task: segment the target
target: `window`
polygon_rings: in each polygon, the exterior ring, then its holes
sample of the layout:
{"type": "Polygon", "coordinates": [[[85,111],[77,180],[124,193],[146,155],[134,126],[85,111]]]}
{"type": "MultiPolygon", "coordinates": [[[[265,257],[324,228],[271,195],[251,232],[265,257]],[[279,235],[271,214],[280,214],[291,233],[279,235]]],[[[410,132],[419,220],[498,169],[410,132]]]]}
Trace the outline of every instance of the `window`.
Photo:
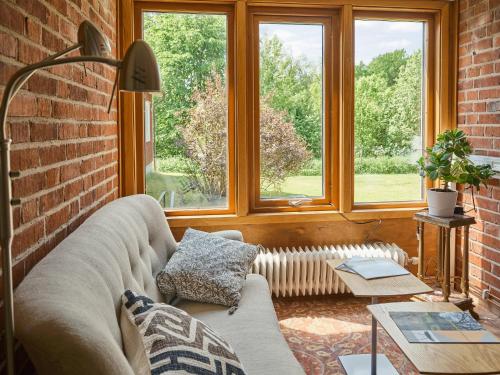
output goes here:
{"type": "Polygon", "coordinates": [[[332,116],[332,18],[312,12],[292,16],[274,13],[255,11],[253,19],[252,45],[253,51],[252,73],[254,82],[252,122],[253,126],[254,155],[253,159],[255,210],[271,207],[295,210],[299,208],[306,209],[316,206],[330,204],[332,200],[332,149],[330,144],[333,125],[332,116]]]}
{"type": "Polygon", "coordinates": [[[154,138],[154,148],[145,148],[145,161],[153,159],[145,174],[145,186],[147,194],[155,197],[166,210],[174,210],[178,213],[188,210],[223,212],[230,211],[233,205],[234,174],[233,167],[234,100],[232,89],[232,13],[221,7],[205,12],[196,7],[189,7],[181,12],[175,10],[147,11],[142,12],[143,37],[153,49],[159,64],[162,83],[162,94],[153,98],[154,138]],[[148,157],[147,151],[155,154],[148,157]]]}
{"type": "Polygon", "coordinates": [[[420,178],[415,162],[425,148],[433,143],[437,134],[453,127],[456,121],[456,72],[454,3],[441,0],[434,2],[418,0],[389,8],[382,0],[367,0],[314,7],[307,1],[265,3],[240,1],[134,1],[134,12],[122,8],[120,19],[124,26],[120,38],[122,50],[136,38],[143,38],[151,45],[158,59],[162,81],[162,93],[158,95],[120,94],[121,144],[120,163],[122,182],[120,186],[124,195],[145,192],[160,201],[168,216],[184,216],[175,222],[201,226],[210,223],[226,224],[227,214],[234,215],[242,223],[260,223],[263,216],[268,220],[327,220],[318,211],[330,212],[336,220],[338,211],[349,214],[353,219],[372,218],[387,210],[386,216],[411,215],[410,211],[393,209],[425,207],[425,189],[433,184],[420,178]]]}
{"type": "Polygon", "coordinates": [[[416,164],[425,147],[425,134],[426,130],[425,107],[426,89],[423,77],[426,67],[426,22],[412,16],[408,19],[384,19],[369,17],[364,18],[361,13],[355,21],[354,145],[354,202],[358,204],[380,202],[399,202],[422,201],[424,190],[423,180],[419,175],[416,164]]]}

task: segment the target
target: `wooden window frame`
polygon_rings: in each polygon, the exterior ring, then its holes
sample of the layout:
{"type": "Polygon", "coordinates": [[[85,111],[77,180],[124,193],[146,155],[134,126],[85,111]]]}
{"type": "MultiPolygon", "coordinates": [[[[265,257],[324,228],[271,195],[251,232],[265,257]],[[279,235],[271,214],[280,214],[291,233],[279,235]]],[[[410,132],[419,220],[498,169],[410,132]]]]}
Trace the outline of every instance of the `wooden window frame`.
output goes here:
{"type": "MultiPolygon", "coordinates": [[[[136,38],[142,38],[143,28],[143,13],[148,12],[180,13],[225,15],[227,19],[227,66],[226,71],[228,107],[227,118],[227,160],[228,166],[227,170],[228,186],[227,200],[228,206],[224,208],[191,208],[165,209],[165,213],[169,216],[204,215],[216,215],[231,214],[235,213],[236,189],[236,165],[235,136],[236,130],[235,65],[234,61],[235,51],[235,16],[234,7],[230,4],[180,3],[170,3],[136,2],[134,9],[134,34],[136,38]]],[[[135,107],[135,123],[143,126],[136,126],[136,135],[137,141],[140,145],[144,144],[144,133],[143,129],[144,119],[143,102],[140,98],[142,94],[136,94],[135,107]]],[[[145,193],[145,168],[139,168],[138,181],[138,192],[145,193]]],[[[143,146],[138,148],[143,151],[138,156],[139,160],[144,160],[143,146]]]]}
{"type": "MultiPolygon", "coordinates": [[[[436,76],[435,71],[437,64],[435,51],[436,45],[435,20],[436,14],[433,12],[390,10],[367,10],[361,9],[353,11],[353,53],[355,48],[355,20],[362,20],[389,21],[413,21],[425,23],[424,34],[424,47],[423,56],[424,66],[422,78],[424,90],[423,111],[423,120],[424,148],[432,145],[436,136],[435,125],[434,96],[436,84],[435,80],[436,76]]],[[[354,198],[355,187],[354,176],[354,157],[352,157],[352,183],[351,196],[353,209],[384,209],[397,208],[421,208],[426,206],[426,189],[424,190],[422,199],[411,201],[394,201],[356,202],[354,198]]],[[[427,179],[424,182],[424,188],[432,188],[432,182],[427,179]]],[[[354,143],[354,131],[355,125],[353,119],[352,128],[352,135],[354,143]]],[[[355,110],[354,105],[354,92],[353,95],[353,118],[355,110]]]]}
{"type": "MultiPolygon", "coordinates": [[[[455,128],[457,119],[456,107],[457,87],[458,3],[445,0],[415,0],[410,3],[391,0],[160,0],[119,0],[118,5],[117,55],[122,58],[127,48],[137,36],[135,29],[137,22],[135,15],[137,9],[162,10],[202,9],[209,12],[217,7],[228,7],[234,16],[234,29],[231,34],[234,42],[234,54],[227,57],[233,59],[234,73],[235,130],[233,197],[230,201],[231,209],[209,212],[198,210],[166,212],[171,226],[248,224],[314,222],[344,220],[343,215],[355,220],[410,217],[425,204],[412,202],[383,203],[354,205],[354,142],[353,138],[354,60],[354,18],[362,12],[391,14],[404,13],[413,15],[423,14],[434,22],[433,54],[433,99],[428,100],[429,109],[433,109],[433,135],[428,131],[426,135],[427,144],[431,144],[438,133],[455,128]],[[336,192],[338,204],[278,210],[266,207],[260,212],[254,211],[252,193],[252,168],[249,161],[252,151],[251,116],[252,96],[250,90],[252,83],[247,74],[251,64],[248,60],[250,16],[250,9],[257,8],[275,8],[292,15],[305,9],[318,11],[337,10],[339,17],[338,41],[340,53],[338,87],[334,92],[339,107],[338,134],[331,138],[338,141],[338,154],[331,156],[333,169],[338,174],[331,181],[338,181],[336,192]]],[[[142,118],[136,114],[142,112],[135,104],[142,105],[142,95],[120,92],[118,101],[119,145],[118,160],[120,197],[144,192],[144,137],[142,118]]],[[[433,183],[427,182],[427,187],[432,187],[433,183]]]]}
{"type": "Polygon", "coordinates": [[[339,105],[337,91],[338,93],[339,61],[339,53],[333,53],[339,50],[339,35],[338,31],[339,19],[338,9],[326,9],[251,7],[248,14],[248,39],[249,43],[248,56],[249,108],[248,115],[249,143],[248,147],[250,179],[250,204],[251,212],[281,212],[321,210],[331,210],[338,202],[338,169],[332,167],[337,164],[338,156],[339,105]],[[324,105],[323,112],[323,196],[316,198],[298,207],[291,207],[289,203],[290,199],[282,198],[261,199],[260,194],[260,70],[260,40],[259,25],[266,22],[275,23],[317,24],[324,26],[323,65],[323,101],[324,105]]]}

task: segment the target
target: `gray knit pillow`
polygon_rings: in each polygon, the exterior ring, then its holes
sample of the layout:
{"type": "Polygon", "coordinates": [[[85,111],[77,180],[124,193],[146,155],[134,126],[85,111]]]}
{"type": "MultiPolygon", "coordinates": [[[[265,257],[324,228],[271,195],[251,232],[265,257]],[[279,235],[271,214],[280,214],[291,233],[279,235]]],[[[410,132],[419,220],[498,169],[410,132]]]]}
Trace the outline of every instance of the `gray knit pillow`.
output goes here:
{"type": "Polygon", "coordinates": [[[244,281],[257,254],[258,250],[257,246],[238,241],[227,239],[223,237],[189,228],[182,239],[177,249],[163,270],[158,274],[156,279],[159,290],[164,294],[170,296],[175,295],[181,298],[194,301],[218,304],[232,307],[236,307],[241,297],[241,291],[244,281]]]}

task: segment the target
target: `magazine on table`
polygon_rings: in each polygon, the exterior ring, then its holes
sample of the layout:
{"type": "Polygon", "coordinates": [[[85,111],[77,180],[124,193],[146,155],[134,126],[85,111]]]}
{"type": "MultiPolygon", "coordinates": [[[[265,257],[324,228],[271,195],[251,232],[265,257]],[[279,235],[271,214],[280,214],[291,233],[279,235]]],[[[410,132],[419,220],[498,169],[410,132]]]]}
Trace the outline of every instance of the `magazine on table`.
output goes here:
{"type": "Polygon", "coordinates": [[[406,275],[410,272],[389,258],[374,258],[352,257],[336,267],[337,269],[348,272],[357,274],[368,280],[372,279],[406,275]]]}
{"type": "Polygon", "coordinates": [[[410,344],[411,343],[494,343],[500,343],[498,338],[488,331],[467,312],[408,312],[392,311],[388,313],[410,344]]]}

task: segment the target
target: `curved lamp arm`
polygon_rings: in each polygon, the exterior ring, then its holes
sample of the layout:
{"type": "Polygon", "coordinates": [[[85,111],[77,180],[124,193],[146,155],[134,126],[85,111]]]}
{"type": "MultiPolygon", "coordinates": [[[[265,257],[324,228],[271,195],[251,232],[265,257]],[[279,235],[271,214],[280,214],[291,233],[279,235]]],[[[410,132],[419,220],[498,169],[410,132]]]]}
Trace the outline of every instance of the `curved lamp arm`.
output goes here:
{"type": "MultiPolygon", "coordinates": [[[[46,59],[42,60],[42,62],[51,61],[56,59],[59,57],[67,54],[82,47],[83,43],[78,43],[65,49],[46,58],[46,59]]],[[[10,99],[12,99],[17,93],[22,86],[35,72],[36,71],[31,71],[33,72],[27,73],[26,73],[21,81],[20,79],[13,89],[10,95],[10,99]]]]}
{"type": "Polygon", "coordinates": [[[40,62],[23,68],[16,72],[10,79],[5,87],[4,94],[0,108],[0,123],[2,127],[3,140],[7,138],[5,126],[5,120],[7,116],[7,108],[11,98],[16,94],[22,84],[24,84],[29,77],[37,70],[65,64],[91,62],[103,63],[109,65],[119,68],[121,65],[121,61],[119,60],[96,56],[81,56],[58,59],[52,59],[53,57],[49,60],[44,60],[40,62]]]}

